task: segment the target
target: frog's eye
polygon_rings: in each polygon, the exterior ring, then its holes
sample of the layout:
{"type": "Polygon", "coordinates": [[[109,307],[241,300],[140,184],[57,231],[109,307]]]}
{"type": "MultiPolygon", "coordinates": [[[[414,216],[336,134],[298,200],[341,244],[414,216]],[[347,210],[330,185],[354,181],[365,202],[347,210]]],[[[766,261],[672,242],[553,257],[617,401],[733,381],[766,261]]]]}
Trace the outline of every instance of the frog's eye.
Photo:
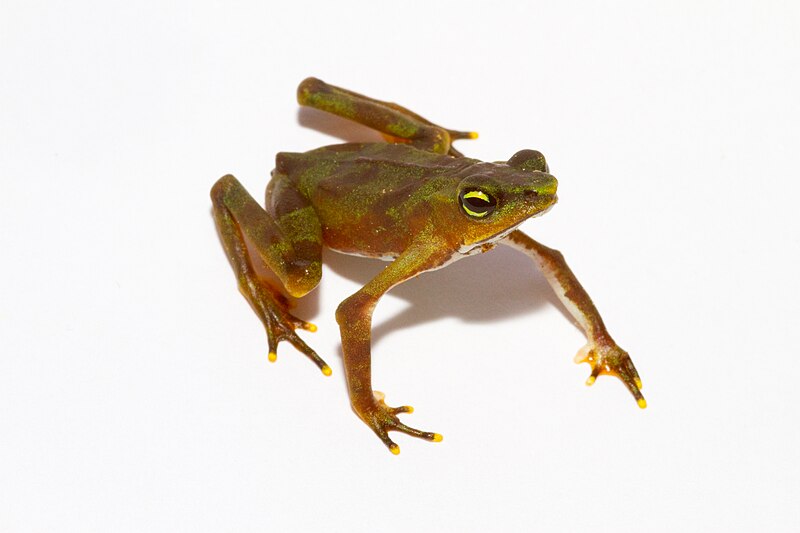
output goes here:
{"type": "Polygon", "coordinates": [[[460,200],[461,206],[466,213],[472,217],[481,218],[486,216],[494,210],[497,204],[497,200],[493,197],[482,191],[478,190],[463,191],[460,195],[460,200]]]}

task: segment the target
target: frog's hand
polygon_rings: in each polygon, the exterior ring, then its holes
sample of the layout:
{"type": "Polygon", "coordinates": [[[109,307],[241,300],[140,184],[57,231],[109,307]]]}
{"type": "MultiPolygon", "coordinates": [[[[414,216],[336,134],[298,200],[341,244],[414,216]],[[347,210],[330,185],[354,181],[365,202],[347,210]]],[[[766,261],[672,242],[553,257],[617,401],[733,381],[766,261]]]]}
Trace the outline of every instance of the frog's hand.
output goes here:
{"type": "Polygon", "coordinates": [[[587,386],[593,385],[599,375],[607,374],[617,377],[623,382],[634,397],[641,408],[645,408],[647,404],[641,392],[642,383],[638,373],[628,353],[617,345],[609,338],[609,341],[600,343],[590,342],[581,349],[575,357],[575,363],[586,363],[590,364],[592,371],[586,382],[587,386]]]}
{"type": "Polygon", "coordinates": [[[330,85],[316,78],[307,78],[298,86],[297,97],[299,104],[323,110],[365,125],[383,133],[386,138],[393,142],[407,142],[421,149],[437,153],[461,156],[451,145],[452,141],[460,139],[477,139],[477,133],[451,130],[438,126],[409,110],[397,104],[380,101],[351,91],[330,85]]]}
{"type": "Polygon", "coordinates": [[[454,252],[449,245],[432,235],[426,234],[417,239],[414,244],[361,289],[341,303],[336,312],[336,318],[341,330],[344,366],[352,407],[359,416],[394,454],[399,453],[399,448],[388,436],[389,431],[398,431],[417,437],[433,441],[441,441],[441,436],[435,433],[420,431],[409,427],[399,421],[397,414],[413,412],[409,407],[390,408],[383,401],[383,396],[373,391],[371,381],[371,321],[373,311],[380,297],[393,287],[421,273],[442,266],[454,252]]]}
{"type": "Polygon", "coordinates": [[[227,175],[217,181],[211,192],[215,218],[221,239],[237,276],[240,290],[264,324],[268,338],[269,360],[273,363],[277,358],[277,346],[280,341],[288,341],[315,363],[325,375],[331,375],[331,368],[294,331],[299,328],[315,332],[316,326],[295,317],[288,312],[287,302],[283,295],[255,273],[247,242],[262,261],[280,278],[291,294],[299,296],[312,289],[319,281],[321,237],[315,233],[315,220],[306,221],[301,232],[295,229],[300,226],[294,214],[300,206],[300,199],[274,179],[270,186],[272,198],[270,213],[262,209],[233,176],[227,175]],[[285,205],[296,208],[279,217],[285,205]]]}
{"type": "Polygon", "coordinates": [[[584,331],[588,339],[588,343],[578,354],[575,359],[576,363],[589,363],[593,370],[587,381],[587,385],[593,385],[598,375],[605,374],[616,376],[623,382],[634,397],[641,408],[646,407],[646,402],[641,393],[642,383],[629,355],[615,343],[607,331],[600,315],[591,299],[567,265],[562,254],[539,243],[520,231],[516,229],[504,239],[504,243],[524,253],[533,259],[540,268],[554,291],[567,309],[584,331]]]}

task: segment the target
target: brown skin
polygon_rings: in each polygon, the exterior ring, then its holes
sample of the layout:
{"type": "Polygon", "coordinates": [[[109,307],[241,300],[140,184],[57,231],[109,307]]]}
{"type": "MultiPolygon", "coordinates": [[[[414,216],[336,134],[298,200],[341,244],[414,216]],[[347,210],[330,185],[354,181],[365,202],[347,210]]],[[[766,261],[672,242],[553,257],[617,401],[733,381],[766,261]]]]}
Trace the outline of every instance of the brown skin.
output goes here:
{"type": "Polygon", "coordinates": [[[348,253],[394,260],[363,288],[342,302],[335,313],[341,332],[346,377],[352,408],[394,454],[400,449],[387,435],[391,430],[434,441],[442,440],[438,434],[413,429],[400,422],[396,415],[413,411],[410,407],[389,408],[371,386],[371,314],[381,297],[393,287],[424,272],[433,270],[472,254],[486,252],[500,241],[529,255],[541,268],[551,285],[587,335],[588,343],[580,353],[578,362],[589,362],[593,369],[587,385],[600,374],[616,375],[625,383],[642,408],[641,382],[628,354],[613,342],[590,298],[557,251],[541,245],[515,228],[524,221],[555,204],[557,183],[540,152],[523,149],[505,163],[487,163],[464,157],[450,146],[454,139],[475,138],[475,134],[444,129],[396,104],[383,102],[309,78],[298,87],[298,102],[354,120],[384,133],[391,143],[354,143],[324,147],[304,153],[278,153],[263,210],[232,175],[221,178],[211,190],[214,214],[224,246],[239,281],[240,289],[268,330],[269,360],[275,361],[278,342],[287,340],[314,362],[328,376],[331,368],[295,334],[296,329],[316,330],[314,326],[291,315],[280,291],[256,275],[252,260],[259,260],[275,273],[291,297],[301,297],[314,288],[321,278],[321,246],[348,253]]]}

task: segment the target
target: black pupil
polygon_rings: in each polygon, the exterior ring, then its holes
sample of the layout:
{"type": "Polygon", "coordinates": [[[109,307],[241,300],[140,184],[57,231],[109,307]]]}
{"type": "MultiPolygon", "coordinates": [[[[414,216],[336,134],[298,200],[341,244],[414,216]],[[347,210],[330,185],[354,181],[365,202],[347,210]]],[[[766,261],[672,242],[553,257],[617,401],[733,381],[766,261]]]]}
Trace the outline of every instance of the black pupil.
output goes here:
{"type": "Polygon", "coordinates": [[[479,197],[473,196],[465,197],[467,196],[462,196],[462,202],[472,211],[478,213],[485,213],[491,210],[497,204],[493,197],[489,197],[489,201],[483,199],[479,197]]]}

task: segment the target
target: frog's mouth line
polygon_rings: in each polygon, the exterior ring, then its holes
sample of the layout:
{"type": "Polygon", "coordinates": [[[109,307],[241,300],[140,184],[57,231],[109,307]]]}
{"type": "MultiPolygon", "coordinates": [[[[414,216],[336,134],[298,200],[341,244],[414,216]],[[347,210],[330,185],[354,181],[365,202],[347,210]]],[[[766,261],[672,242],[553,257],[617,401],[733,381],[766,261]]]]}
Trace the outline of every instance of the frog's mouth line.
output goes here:
{"type": "Polygon", "coordinates": [[[471,255],[476,252],[484,246],[488,244],[491,244],[503,239],[509,234],[517,229],[522,223],[521,221],[520,223],[488,238],[473,244],[460,247],[459,252],[462,255],[471,255]]]}
{"type": "Polygon", "coordinates": [[[550,211],[555,205],[558,201],[558,197],[554,193],[553,197],[553,201],[547,207],[540,211],[530,216],[529,219],[532,218],[536,218],[541,216],[550,211]]]}
{"type": "Polygon", "coordinates": [[[463,255],[469,255],[476,252],[480,248],[487,244],[491,244],[501,240],[507,236],[512,232],[518,229],[521,224],[530,219],[539,217],[551,210],[557,201],[557,197],[555,197],[552,203],[544,209],[530,216],[519,223],[511,227],[485,239],[467,246],[460,246],[459,253],[463,255]]]}

